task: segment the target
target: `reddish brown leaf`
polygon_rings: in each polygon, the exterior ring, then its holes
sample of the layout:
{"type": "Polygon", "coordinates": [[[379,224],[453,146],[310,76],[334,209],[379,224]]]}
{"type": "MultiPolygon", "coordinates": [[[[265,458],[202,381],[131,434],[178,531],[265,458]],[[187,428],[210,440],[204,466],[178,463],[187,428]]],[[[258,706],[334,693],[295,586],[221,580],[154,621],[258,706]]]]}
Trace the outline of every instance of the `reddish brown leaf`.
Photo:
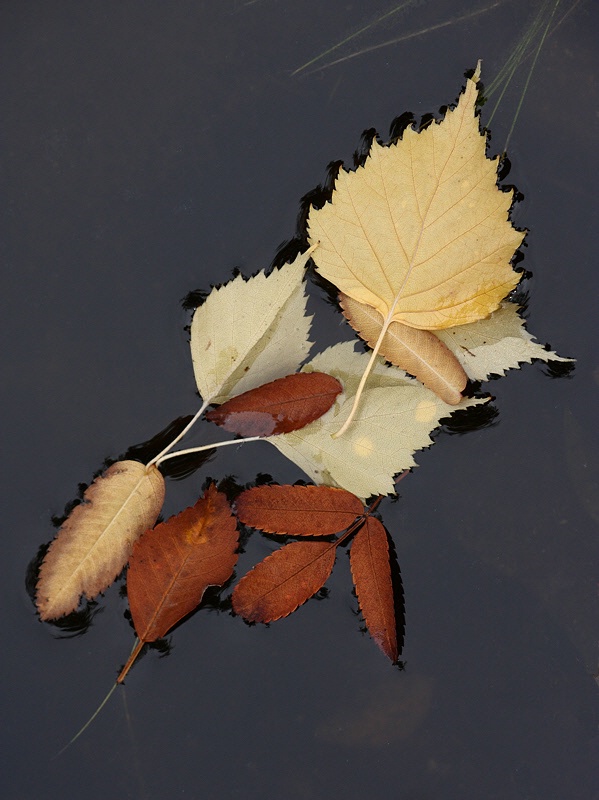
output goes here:
{"type": "Polygon", "coordinates": [[[386,532],[381,522],[372,517],[367,517],[364,525],[356,535],[350,550],[350,561],[352,574],[360,607],[370,634],[378,646],[393,662],[397,662],[398,654],[397,635],[392,581],[389,557],[389,545],[386,532]]]}
{"type": "Polygon", "coordinates": [[[320,486],[282,486],[274,485],[256,487],[243,492],[236,501],[237,516],[244,523],[266,532],[298,536],[326,536],[342,531],[350,525],[360,515],[364,513],[363,504],[356,496],[342,489],[320,486]]]}
{"type": "Polygon", "coordinates": [[[335,559],[335,543],[311,542],[294,542],[276,551],[253,568],[239,583],[233,593],[233,608],[236,613],[244,617],[247,621],[267,623],[289,615],[300,605],[304,603],[324,585],[332,570],[335,559]]]}
{"type": "Polygon", "coordinates": [[[145,533],[134,546],[127,575],[127,590],[131,614],[140,643],[119,675],[118,682],[123,680],[144,643],[153,641],[165,635],[174,625],[199,604],[207,587],[222,584],[231,576],[237,557],[238,530],[226,498],[212,484],[196,504],[145,533]]]}
{"type": "Polygon", "coordinates": [[[331,406],[342,389],[341,383],[327,373],[313,372],[293,374],[271,382],[233,398],[207,413],[206,418],[233,433],[245,436],[266,436],[293,431],[303,427],[323,415],[331,406]]]}

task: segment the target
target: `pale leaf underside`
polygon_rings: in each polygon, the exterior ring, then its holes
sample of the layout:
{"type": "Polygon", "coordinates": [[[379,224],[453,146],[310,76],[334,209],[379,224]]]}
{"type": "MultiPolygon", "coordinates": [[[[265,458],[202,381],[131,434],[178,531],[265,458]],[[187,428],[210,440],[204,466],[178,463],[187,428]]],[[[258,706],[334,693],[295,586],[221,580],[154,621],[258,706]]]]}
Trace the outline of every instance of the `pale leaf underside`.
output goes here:
{"type": "Polygon", "coordinates": [[[147,469],[140,462],[122,461],[114,464],[92,483],[85,493],[82,503],[75,507],[51,544],[40,570],[36,601],[42,620],[54,619],[75,610],[83,593],[90,599],[108,587],[127,562],[134,542],[147,529],[153,526],[161,510],[165,495],[164,478],[154,466],[147,469]]]}
{"type": "Polygon", "coordinates": [[[288,374],[295,372],[310,350],[311,344],[308,339],[312,317],[305,315],[306,297],[304,289],[305,266],[310,255],[308,251],[296,257],[293,263],[284,265],[267,276],[262,272],[247,280],[240,276],[222,287],[212,291],[204,303],[195,312],[192,320],[190,345],[196,382],[204,402],[222,403],[236,395],[288,374]]]}
{"type": "Polygon", "coordinates": [[[487,379],[492,375],[504,376],[507,370],[518,367],[523,362],[531,363],[535,358],[544,361],[572,362],[572,359],[562,357],[533,340],[533,336],[525,330],[525,323],[518,313],[519,306],[507,301],[488,318],[469,325],[458,326],[437,332],[439,337],[455,355],[471,379],[482,381],[487,379]]]}
{"type": "MultiPolygon", "coordinates": [[[[396,323],[390,324],[379,351],[387,360],[413,374],[447,402],[452,401],[442,393],[460,385],[460,373],[465,384],[466,377],[478,381],[485,381],[492,375],[504,375],[508,369],[519,367],[522,362],[532,362],[535,358],[544,361],[572,362],[570,358],[563,358],[535,341],[525,328],[525,321],[518,315],[519,307],[512,302],[504,301],[498,310],[492,313],[487,319],[434,332],[412,330],[413,333],[434,336],[458,364],[459,371],[443,362],[440,369],[419,341],[417,345],[417,356],[433,370],[433,381],[426,382],[417,361],[411,364],[402,351],[406,335],[409,337],[411,329],[396,323]],[[403,358],[404,364],[398,363],[403,358]]],[[[382,327],[382,319],[379,313],[373,308],[342,295],[341,302],[344,313],[354,328],[371,345],[377,339],[382,327]]],[[[433,350],[433,354],[439,352],[439,360],[443,359],[442,351],[433,350]]]]}
{"type": "Polygon", "coordinates": [[[304,369],[325,371],[342,381],[345,391],[325,415],[301,430],[267,439],[287,457],[299,466],[315,483],[341,487],[363,499],[373,494],[391,494],[395,492],[393,478],[396,473],[415,465],[414,452],[432,444],[431,434],[441,419],[447,417],[455,410],[486,402],[479,398],[464,399],[456,406],[450,406],[417,381],[410,378],[400,369],[386,366],[380,358],[372,371],[357,415],[351,427],[340,438],[331,438],[348,416],[359,381],[368,361],[368,355],[355,353],[353,343],[346,342],[332,347],[315,357],[304,369]]]}

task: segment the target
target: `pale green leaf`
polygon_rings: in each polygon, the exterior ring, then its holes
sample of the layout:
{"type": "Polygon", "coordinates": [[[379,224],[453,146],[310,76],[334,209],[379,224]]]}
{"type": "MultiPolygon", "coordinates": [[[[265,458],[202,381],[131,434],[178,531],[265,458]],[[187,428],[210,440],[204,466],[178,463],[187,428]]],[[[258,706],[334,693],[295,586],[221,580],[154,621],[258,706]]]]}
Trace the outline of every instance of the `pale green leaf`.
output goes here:
{"type": "Polygon", "coordinates": [[[432,444],[430,434],[439,424],[439,420],[450,415],[453,411],[487,401],[480,399],[466,399],[457,406],[450,406],[417,381],[410,378],[400,369],[386,366],[381,359],[372,370],[368,389],[364,391],[360,408],[351,427],[340,438],[331,438],[349,414],[355,393],[369,357],[355,352],[350,342],[337,345],[316,356],[304,369],[324,371],[339,379],[344,386],[344,391],[329,412],[319,419],[298,431],[268,438],[274,445],[317,483],[341,487],[363,498],[376,494],[394,494],[393,475],[415,465],[414,452],[432,444]]]}
{"type": "Polygon", "coordinates": [[[191,327],[191,351],[196,382],[203,401],[222,403],[236,395],[296,371],[308,354],[312,344],[308,339],[312,316],[305,316],[306,298],[304,280],[305,266],[310,255],[308,251],[297,256],[293,263],[285,265],[267,276],[262,272],[247,280],[240,276],[222,287],[211,292],[204,304],[195,311],[191,327]]]}
{"type": "Polygon", "coordinates": [[[489,318],[469,324],[436,331],[437,335],[456,356],[471,379],[480,381],[488,379],[492,375],[504,375],[507,370],[518,367],[522,363],[538,359],[546,362],[551,361],[569,362],[573,359],[561,357],[554,352],[547,350],[532,337],[524,328],[524,322],[518,314],[518,305],[508,302],[503,302],[499,310],[493,313],[489,318]]]}

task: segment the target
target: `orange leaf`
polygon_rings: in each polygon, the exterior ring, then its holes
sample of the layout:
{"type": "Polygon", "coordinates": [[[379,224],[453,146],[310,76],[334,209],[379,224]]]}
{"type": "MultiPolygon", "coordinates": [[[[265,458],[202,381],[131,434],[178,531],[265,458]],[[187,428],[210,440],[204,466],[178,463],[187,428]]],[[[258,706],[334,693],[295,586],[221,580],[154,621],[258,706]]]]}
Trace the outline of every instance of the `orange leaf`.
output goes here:
{"type": "Polygon", "coordinates": [[[362,502],[354,495],[342,489],[322,486],[282,486],[275,485],[256,487],[243,492],[236,501],[237,516],[244,523],[266,532],[298,536],[325,536],[345,530],[364,511],[362,502]]]}
{"type": "Polygon", "coordinates": [[[336,543],[318,542],[294,542],[273,553],[257,565],[242,579],[234,590],[232,598],[234,611],[248,621],[268,623],[289,615],[300,605],[304,603],[324,585],[332,570],[335,559],[336,543]]]}
{"type": "Polygon", "coordinates": [[[395,663],[398,658],[398,651],[393,589],[389,557],[389,546],[387,534],[381,522],[372,517],[367,517],[364,525],[355,537],[350,550],[350,561],[352,574],[360,607],[370,634],[382,651],[395,663]]]}
{"type": "Polygon", "coordinates": [[[231,576],[237,557],[238,530],[225,495],[217,491],[213,483],[196,504],[144,534],[134,546],[128,569],[127,582],[128,599],[135,628],[140,641],[116,681],[122,682],[144,643],[153,641],[163,636],[179,621],[199,604],[207,587],[222,584],[231,576]]]}
{"type": "Polygon", "coordinates": [[[286,433],[299,429],[323,415],[331,407],[342,388],[341,384],[333,377],[324,373],[312,372],[292,374],[251,390],[235,397],[207,413],[206,418],[233,433],[245,436],[267,436],[275,434],[286,433]]]}

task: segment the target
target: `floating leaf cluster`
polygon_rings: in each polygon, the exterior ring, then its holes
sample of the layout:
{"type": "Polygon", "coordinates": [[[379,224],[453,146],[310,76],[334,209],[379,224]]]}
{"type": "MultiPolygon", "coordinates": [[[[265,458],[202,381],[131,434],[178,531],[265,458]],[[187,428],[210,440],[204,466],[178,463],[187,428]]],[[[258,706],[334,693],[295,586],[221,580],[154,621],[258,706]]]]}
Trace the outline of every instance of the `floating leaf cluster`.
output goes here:
{"type": "Polygon", "coordinates": [[[83,595],[90,599],[104,591],[127,564],[127,593],[138,642],[117,681],[123,681],[143,646],[160,638],[200,604],[208,586],[224,586],[233,576],[239,548],[239,523],[272,535],[296,538],[271,554],[238,582],[232,593],[233,611],[249,622],[268,623],[289,615],[323,587],[332,570],[338,546],[349,546],[352,578],[363,618],[372,638],[393,663],[401,655],[393,550],[377,509],[385,496],[394,494],[398,474],[415,467],[414,452],[432,445],[431,433],[454,411],[486,403],[489,397],[473,395],[471,385],[535,359],[567,361],[534,342],[508,295],[520,281],[512,260],[525,235],[509,221],[513,194],[498,187],[498,159],[486,158],[486,139],[475,111],[479,67],[454,108],[420,131],[410,127],[390,146],[373,141],[364,164],[353,171],[340,170],[329,202],[308,212],[306,249],[290,263],[247,279],[240,276],[211,292],[192,317],[191,357],[202,406],[182,431],[146,465],[133,460],[116,462],[89,487],[52,542],[40,569],[36,601],[41,620],[52,620],[75,611],[83,595]],[[302,469],[315,485],[252,487],[231,500],[212,482],[195,505],[155,526],[166,492],[161,466],[172,458],[258,439],[266,440],[302,469]],[[306,314],[306,273],[311,258],[318,272],[338,290],[340,310],[371,352],[357,352],[355,339],[334,345],[309,359],[311,317],[306,314]],[[174,448],[201,417],[240,437],[185,449],[174,448]]]}

